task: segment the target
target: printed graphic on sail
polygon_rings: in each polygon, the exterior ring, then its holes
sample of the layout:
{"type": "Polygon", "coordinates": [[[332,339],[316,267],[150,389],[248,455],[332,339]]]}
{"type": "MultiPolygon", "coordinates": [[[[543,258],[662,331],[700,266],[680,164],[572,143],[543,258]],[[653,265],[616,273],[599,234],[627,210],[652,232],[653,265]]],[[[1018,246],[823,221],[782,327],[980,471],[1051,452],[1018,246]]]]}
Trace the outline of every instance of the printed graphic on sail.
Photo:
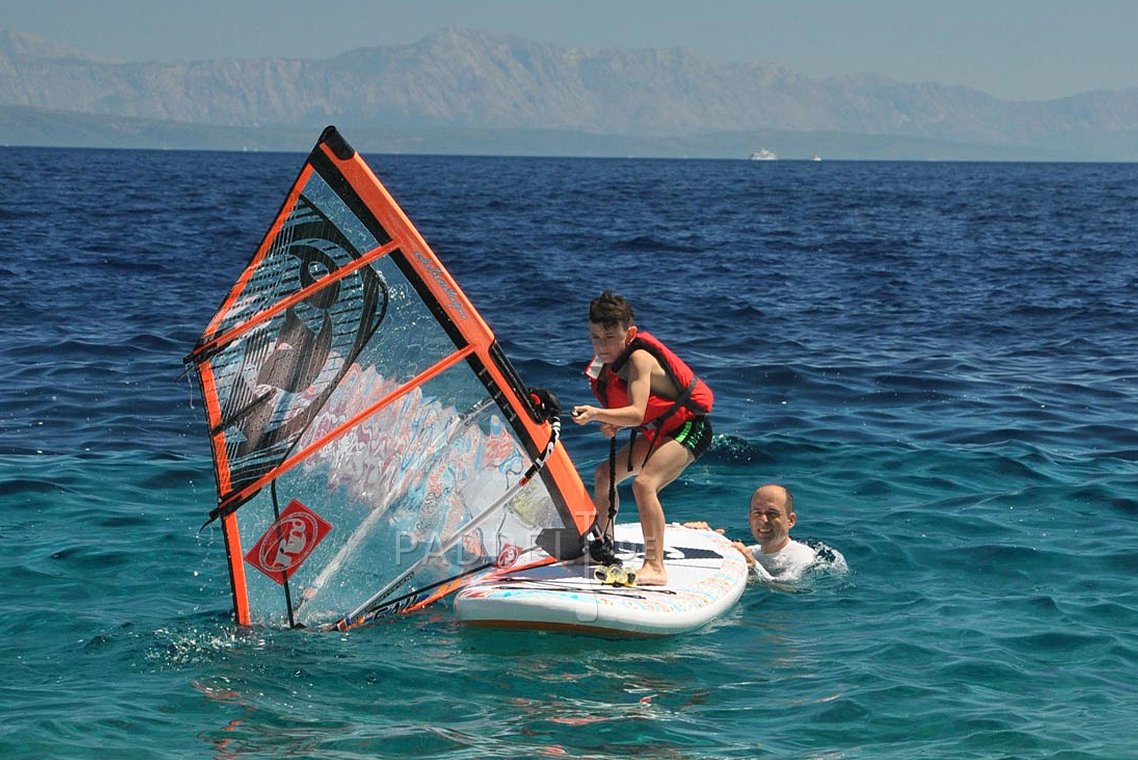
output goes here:
{"type": "Polygon", "coordinates": [[[272,227],[191,354],[201,381],[217,473],[218,503],[210,517],[222,519],[238,621],[324,625],[348,617],[353,623],[415,602],[418,590],[537,545],[557,556],[575,555],[594,517],[591,501],[560,444],[545,452],[556,431],[499,349],[491,331],[369,168],[332,127],[327,130],[309,157],[272,227]]]}

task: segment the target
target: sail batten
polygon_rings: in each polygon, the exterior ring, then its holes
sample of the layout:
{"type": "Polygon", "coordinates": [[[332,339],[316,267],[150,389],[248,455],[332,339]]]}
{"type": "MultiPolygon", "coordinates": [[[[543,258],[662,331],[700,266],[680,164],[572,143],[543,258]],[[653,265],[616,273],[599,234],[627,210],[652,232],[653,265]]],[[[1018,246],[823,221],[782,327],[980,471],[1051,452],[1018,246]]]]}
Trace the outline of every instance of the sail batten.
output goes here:
{"type": "Polygon", "coordinates": [[[389,243],[364,254],[360,259],[330,275],[328,281],[320,280],[289,296],[275,305],[260,312],[254,317],[198,345],[185,360],[199,362],[231,343],[263,322],[275,316],[336,282],[352,274],[358,269],[383,256],[389,254],[396,249],[397,243],[389,243]]]}
{"type": "Polygon", "coordinates": [[[345,618],[345,611],[385,605],[372,597],[417,600],[416,589],[441,587],[524,547],[548,546],[552,556],[575,556],[596,515],[590,497],[556,435],[558,425],[530,399],[530,391],[504,356],[490,328],[374,174],[333,127],[328,129],[310,154],[272,224],[187,359],[197,366],[216,473],[217,502],[210,519],[221,517],[238,623],[285,621],[316,628],[345,618]]]}

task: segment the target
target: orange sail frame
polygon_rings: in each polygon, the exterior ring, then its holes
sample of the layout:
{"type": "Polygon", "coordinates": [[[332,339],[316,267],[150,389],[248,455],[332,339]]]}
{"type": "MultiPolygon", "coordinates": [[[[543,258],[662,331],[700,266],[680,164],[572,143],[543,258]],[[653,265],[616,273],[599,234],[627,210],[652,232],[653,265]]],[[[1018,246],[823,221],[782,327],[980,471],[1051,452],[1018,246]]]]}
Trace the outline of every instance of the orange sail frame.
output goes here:
{"type": "MultiPolygon", "coordinates": [[[[208,326],[193,353],[187,359],[198,364],[218,483],[218,506],[211,515],[221,517],[232,587],[236,621],[243,626],[252,622],[238,521],[238,508],[260,490],[305,459],[308,453],[409,389],[421,385],[459,362],[468,361],[485,384],[494,390],[496,400],[532,459],[537,457],[550,438],[550,424],[535,416],[528,392],[500,350],[493,333],[406,215],[361,157],[332,126],[327,128],[310,154],[278,214],[251,261],[208,326]],[[232,479],[223,417],[209,356],[242,334],[309,296],[309,292],[328,283],[325,279],[262,310],[244,323],[222,330],[226,316],[242,297],[259,263],[267,256],[309,178],[315,171],[341,195],[354,196],[391,239],[366,252],[353,264],[329,275],[342,278],[378,259],[393,253],[401,253],[400,265],[455,344],[456,352],[419,373],[391,396],[380,400],[303,450],[293,451],[251,482],[235,483],[232,479]]],[[[595,507],[564,447],[559,442],[541,469],[540,478],[551,495],[569,534],[557,536],[558,549],[546,549],[557,556],[579,554],[584,535],[594,526],[595,507]]]]}

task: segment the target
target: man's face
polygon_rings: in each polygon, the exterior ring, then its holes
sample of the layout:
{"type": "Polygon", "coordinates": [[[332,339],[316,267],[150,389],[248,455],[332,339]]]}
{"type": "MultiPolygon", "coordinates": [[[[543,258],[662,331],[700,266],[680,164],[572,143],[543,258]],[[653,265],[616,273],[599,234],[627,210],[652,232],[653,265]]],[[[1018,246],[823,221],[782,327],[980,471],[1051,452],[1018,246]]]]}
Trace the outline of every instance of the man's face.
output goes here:
{"type": "Polygon", "coordinates": [[[765,487],[757,490],[751,498],[749,512],[749,524],[753,535],[765,552],[776,551],[785,545],[789,537],[789,531],[795,523],[796,515],[787,514],[785,497],[780,488],[765,487]]]}

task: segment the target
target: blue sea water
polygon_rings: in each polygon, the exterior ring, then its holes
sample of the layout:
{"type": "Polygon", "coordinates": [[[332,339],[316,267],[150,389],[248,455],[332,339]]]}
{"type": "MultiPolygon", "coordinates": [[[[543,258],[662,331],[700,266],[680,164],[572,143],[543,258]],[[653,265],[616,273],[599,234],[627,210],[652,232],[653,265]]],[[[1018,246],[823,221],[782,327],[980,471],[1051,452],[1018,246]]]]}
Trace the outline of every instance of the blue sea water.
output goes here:
{"type": "MultiPolygon", "coordinates": [[[[0,757],[476,757],[1138,758],[1138,337],[1138,165],[784,162],[369,156],[369,161],[482,312],[527,382],[555,389],[566,403],[586,401],[587,300],[609,286],[633,299],[640,325],[668,341],[717,391],[714,447],[663,493],[669,520],[705,519],[745,538],[748,494],[766,480],[789,484],[800,508],[795,537],[819,539],[843,551],[852,571],[781,590],[754,584],[726,618],[693,635],[648,642],[478,631],[457,626],[447,605],[345,635],[233,627],[221,534],[198,529],[216,500],[201,402],[180,363],[255,247],[304,158],[298,154],[2,149],[0,153],[0,381],[0,674],[0,757]]],[[[584,474],[607,453],[597,432],[569,426],[565,443],[584,474]]]]}

